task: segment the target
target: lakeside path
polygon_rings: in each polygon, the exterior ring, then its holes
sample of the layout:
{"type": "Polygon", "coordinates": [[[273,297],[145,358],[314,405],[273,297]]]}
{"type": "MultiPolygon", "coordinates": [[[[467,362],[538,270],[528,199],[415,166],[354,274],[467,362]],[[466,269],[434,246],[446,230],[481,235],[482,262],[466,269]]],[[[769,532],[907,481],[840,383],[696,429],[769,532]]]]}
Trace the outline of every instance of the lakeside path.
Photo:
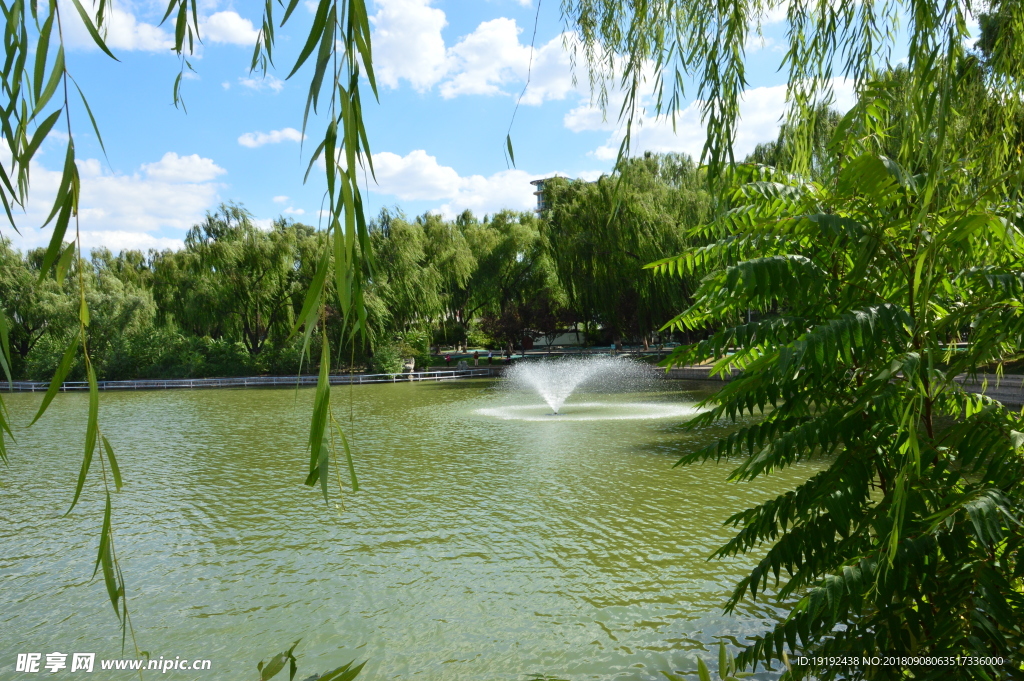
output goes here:
{"type": "MultiPolygon", "coordinates": [[[[98,389],[103,391],[236,388],[313,387],[317,382],[317,375],[272,376],[182,379],[157,379],[114,381],[98,381],[98,389]]],[[[394,374],[339,374],[330,376],[330,385],[353,385],[424,381],[444,381],[476,378],[499,377],[503,374],[505,366],[485,366],[463,370],[441,370],[394,374]]],[[[993,374],[980,374],[974,379],[963,376],[958,379],[968,390],[991,397],[1009,406],[1024,407],[1024,376],[1014,375],[999,377],[993,374]]],[[[693,366],[672,369],[662,374],[666,379],[709,381],[719,381],[723,378],[710,378],[710,366],[693,366]]],[[[0,392],[45,392],[50,384],[46,382],[16,381],[10,384],[0,382],[0,392]]],[[[64,382],[59,392],[81,392],[89,390],[87,382],[64,382]]]]}

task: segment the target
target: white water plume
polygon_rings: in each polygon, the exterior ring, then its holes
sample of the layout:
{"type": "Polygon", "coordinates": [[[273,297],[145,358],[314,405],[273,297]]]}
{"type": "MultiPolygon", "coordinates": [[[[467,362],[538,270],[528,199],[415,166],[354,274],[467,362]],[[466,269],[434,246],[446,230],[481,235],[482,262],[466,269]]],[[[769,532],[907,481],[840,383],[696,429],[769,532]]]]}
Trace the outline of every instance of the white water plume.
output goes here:
{"type": "Polygon", "coordinates": [[[566,358],[550,361],[546,360],[520,363],[509,368],[504,375],[508,386],[515,389],[535,391],[552,410],[557,415],[564,404],[575,391],[583,389],[590,390],[595,389],[608,392],[626,389],[638,390],[648,385],[654,378],[654,368],[628,359],[603,356],[582,358],[566,358]]]}

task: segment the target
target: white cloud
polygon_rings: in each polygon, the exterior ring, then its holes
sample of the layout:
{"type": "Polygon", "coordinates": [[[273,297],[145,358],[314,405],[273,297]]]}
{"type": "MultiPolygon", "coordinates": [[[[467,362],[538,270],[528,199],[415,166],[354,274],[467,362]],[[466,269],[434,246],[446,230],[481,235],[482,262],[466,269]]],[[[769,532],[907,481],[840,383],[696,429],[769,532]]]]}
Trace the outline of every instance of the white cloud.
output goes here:
{"type": "Polygon", "coordinates": [[[763,50],[768,50],[776,52],[784,52],[787,48],[772,38],[754,33],[750,33],[744,45],[744,50],[746,55],[754,54],[763,50]]]}
{"type": "Polygon", "coordinates": [[[203,39],[216,43],[222,43],[246,46],[250,47],[254,46],[259,33],[254,27],[250,20],[242,17],[235,11],[221,11],[212,15],[203,22],[200,31],[203,39]]]}
{"type": "Polygon", "coordinates": [[[168,183],[197,183],[208,182],[228,171],[216,165],[212,159],[203,158],[196,154],[179,157],[175,152],[167,152],[160,161],[142,165],[141,169],[150,179],[168,183]]]}
{"type": "Polygon", "coordinates": [[[572,68],[569,53],[566,49],[566,43],[570,44],[577,39],[571,34],[563,34],[556,37],[535,51],[529,83],[521,103],[529,105],[539,105],[548,100],[562,100],[571,92],[581,91],[579,85],[573,86],[572,68]]]}
{"type": "Polygon", "coordinates": [[[256,148],[268,144],[274,144],[286,141],[290,141],[301,142],[304,138],[303,134],[299,131],[290,127],[279,130],[273,130],[268,133],[256,132],[245,133],[238,138],[238,143],[249,148],[256,148]]]}
{"type": "Polygon", "coordinates": [[[231,88],[231,84],[226,81],[221,83],[222,88],[226,90],[228,90],[231,88]]]}
{"type": "Polygon", "coordinates": [[[488,95],[503,94],[518,96],[522,86],[530,79],[521,103],[528,105],[538,105],[547,100],[561,99],[574,90],[570,58],[565,43],[574,41],[573,34],[561,34],[533,51],[533,58],[531,64],[531,47],[520,42],[519,37],[522,31],[513,19],[499,18],[482,23],[471,33],[465,36],[449,50],[449,77],[440,85],[440,92],[445,99],[468,94],[488,95]]]}
{"type": "Polygon", "coordinates": [[[401,80],[406,80],[418,91],[427,90],[439,81],[448,70],[448,59],[441,31],[447,24],[445,13],[441,10],[430,6],[432,0],[376,0],[377,13],[370,18],[373,25],[372,41],[374,52],[374,68],[377,79],[383,84],[391,88],[397,88],[401,80]]]}
{"type": "Polygon", "coordinates": [[[147,251],[151,249],[160,250],[179,250],[184,248],[184,241],[178,238],[158,237],[151,234],[116,230],[96,230],[92,231],[84,231],[82,235],[83,247],[89,249],[100,247],[105,247],[116,253],[123,250],[136,250],[147,251]]]}
{"type": "MultiPolygon", "coordinates": [[[[104,23],[105,41],[110,50],[141,51],[157,52],[170,50],[174,45],[173,36],[159,26],[138,21],[132,11],[129,2],[112,6],[108,4],[104,23]]],[[[69,45],[89,50],[98,49],[71,3],[62,3],[65,32],[69,45]]],[[[94,21],[97,3],[85,3],[94,21]]]]}
{"type": "Polygon", "coordinates": [[[781,23],[787,20],[787,16],[789,8],[789,0],[780,0],[772,3],[764,12],[760,19],[761,24],[766,26],[781,23]]]}
{"type": "Polygon", "coordinates": [[[572,132],[607,130],[614,130],[618,127],[615,117],[618,111],[618,107],[607,106],[607,113],[593,103],[585,101],[565,114],[563,121],[564,126],[572,132]]]}
{"type": "MultiPolygon", "coordinates": [[[[178,235],[203,219],[206,211],[214,207],[219,200],[220,185],[209,180],[225,172],[211,160],[196,155],[180,157],[170,151],[159,161],[141,166],[138,171],[130,174],[110,172],[95,158],[78,161],[81,184],[81,199],[79,219],[83,243],[87,248],[105,246],[115,251],[128,248],[181,248],[182,242],[178,235]]],[[[15,247],[25,249],[47,245],[52,231],[52,223],[43,230],[37,229],[47,215],[61,178],[61,173],[33,162],[31,191],[24,214],[15,216],[22,236],[7,232],[15,247]]]]}
{"type": "MultiPolygon", "coordinates": [[[[563,121],[565,127],[574,132],[603,130],[610,131],[619,128],[617,117],[625,101],[625,94],[617,80],[613,79],[608,85],[608,100],[606,106],[607,116],[593,99],[584,100],[565,115],[563,121]]],[[[638,102],[642,106],[651,102],[654,96],[655,80],[655,70],[653,62],[647,62],[640,76],[640,85],[638,91],[638,102]]],[[[617,59],[615,64],[621,63],[617,59]]]]}
{"type": "MultiPolygon", "coordinates": [[[[684,152],[695,158],[700,158],[706,138],[705,127],[701,120],[700,102],[691,104],[677,113],[674,130],[672,120],[665,116],[656,118],[645,113],[638,117],[632,134],[631,147],[634,153],[649,151],[660,153],[667,152],[684,152]]],[[[775,139],[786,111],[786,84],[777,86],[754,88],[745,91],[740,104],[740,115],[736,130],[733,152],[738,159],[751,152],[757,144],[775,139]]],[[[614,160],[617,156],[624,128],[616,123],[600,122],[599,112],[593,107],[578,107],[565,116],[566,127],[573,131],[615,129],[606,143],[592,153],[600,160],[614,160]]],[[[832,83],[835,96],[833,106],[844,113],[853,105],[855,98],[851,81],[837,77],[832,83]]]]}
{"type": "Polygon", "coordinates": [[[451,218],[468,209],[479,215],[496,212],[503,209],[523,211],[533,210],[536,206],[535,187],[529,184],[530,180],[539,179],[545,175],[533,175],[521,170],[513,169],[498,172],[488,177],[475,175],[462,179],[462,185],[456,195],[449,201],[441,205],[440,212],[447,218],[451,218]]]}
{"type": "Polygon", "coordinates": [[[278,203],[283,203],[288,201],[289,197],[284,195],[280,195],[278,196],[274,196],[272,200],[273,202],[278,203]]]}
{"type": "Polygon", "coordinates": [[[285,82],[272,75],[268,74],[262,78],[257,78],[239,77],[238,82],[245,87],[257,91],[262,91],[269,88],[275,92],[279,92],[284,88],[285,82]]]}
{"type": "Polygon", "coordinates": [[[480,94],[489,95],[501,92],[501,86],[507,83],[524,79],[529,59],[529,48],[520,44],[518,36],[521,30],[513,19],[499,18],[481,23],[472,33],[464,37],[449,50],[454,75],[440,86],[442,97],[449,98],[465,94],[480,94]]]}
{"type": "Polygon", "coordinates": [[[403,157],[390,152],[383,152],[372,155],[377,185],[371,185],[371,190],[381,193],[394,195],[403,200],[434,200],[453,196],[458,192],[460,178],[454,168],[438,165],[436,157],[427,155],[424,150],[415,150],[403,157]]]}
{"type": "Polygon", "coordinates": [[[295,208],[290,206],[283,210],[283,214],[292,215],[305,215],[305,210],[301,208],[295,208]]]}
{"type": "Polygon", "coordinates": [[[492,213],[502,209],[532,210],[537,202],[530,181],[544,176],[530,174],[521,170],[505,170],[487,177],[476,175],[461,177],[454,168],[440,165],[435,157],[429,155],[423,150],[415,150],[403,157],[390,152],[381,152],[373,156],[377,184],[370,183],[370,190],[379,194],[393,195],[401,200],[443,201],[438,210],[447,217],[453,217],[467,208],[478,214],[492,213]]]}
{"type": "MultiPolygon", "coordinates": [[[[530,84],[523,98],[523,104],[536,105],[550,99],[562,99],[573,89],[570,59],[563,45],[563,36],[558,36],[534,51],[531,71],[531,47],[520,42],[521,30],[513,19],[499,18],[484,22],[447,49],[441,31],[447,24],[445,12],[432,6],[432,0],[376,0],[377,13],[372,17],[376,76],[382,84],[396,89],[404,79],[417,91],[426,91],[440,82],[440,94],[446,98],[472,94],[517,96],[530,73],[530,84]]],[[[528,6],[530,0],[517,0],[528,6]]]]}

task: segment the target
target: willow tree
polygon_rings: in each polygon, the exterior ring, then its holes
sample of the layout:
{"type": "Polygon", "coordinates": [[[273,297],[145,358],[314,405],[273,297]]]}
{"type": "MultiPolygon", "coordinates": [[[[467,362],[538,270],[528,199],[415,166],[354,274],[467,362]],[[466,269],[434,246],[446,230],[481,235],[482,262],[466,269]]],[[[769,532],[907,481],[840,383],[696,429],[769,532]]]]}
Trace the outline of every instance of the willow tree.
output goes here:
{"type": "Polygon", "coordinates": [[[176,324],[198,336],[208,336],[242,343],[251,356],[259,355],[270,340],[286,338],[296,311],[292,306],[299,280],[299,239],[305,234],[294,225],[278,224],[267,232],[256,227],[247,211],[236,205],[224,204],[190,229],[185,238],[185,248],[178,252],[165,252],[154,260],[154,294],[162,311],[171,315],[176,324]]]}
{"type": "Polygon", "coordinates": [[[55,329],[51,328],[74,316],[73,310],[69,316],[66,310],[68,304],[60,286],[53,278],[40,281],[37,268],[30,257],[24,257],[5,242],[0,241],[0,298],[4,303],[8,317],[8,338],[12,375],[21,374],[25,360],[46,332],[54,332],[57,337],[63,336],[67,329],[55,329]]]}
{"type": "MultiPolygon", "coordinates": [[[[43,416],[75,362],[84,365],[89,394],[82,464],[68,513],[76,507],[86,484],[96,450],[100,448],[98,483],[103,492],[104,504],[96,568],[102,571],[110,601],[137,654],[141,654],[130,619],[124,579],[115,556],[111,491],[121,489],[122,480],[113,445],[103,436],[96,372],[92,358],[91,320],[80,231],[78,225],[81,190],[75,143],[84,122],[102,143],[101,129],[72,75],[64,40],[68,11],[76,13],[99,50],[116,60],[104,37],[114,15],[109,0],[100,0],[87,10],[79,0],[66,4],[51,0],[1,0],[5,57],[0,74],[0,127],[8,153],[0,169],[0,199],[10,225],[16,229],[15,211],[28,203],[32,163],[42,143],[53,130],[66,134],[63,168],[50,213],[42,226],[52,226],[52,235],[40,267],[40,276],[75,274],[77,329],[71,334],[34,422],[43,416]],[[72,119],[73,96],[83,103],[88,122],[72,119]]],[[[326,332],[329,303],[337,307],[347,336],[365,332],[367,316],[361,288],[371,269],[369,239],[359,190],[360,169],[373,170],[361,109],[361,91],[365,83],[376,93],[371,56],[369,20],[364,0],[319,0],[306,40],[288,74],[289,79],[310,61],[312,69],[302,128],[305,132],[310,112],[324,114],[327,121],[309,164],[323,158],[326,183],[326,236],[317,267],[291,333],[300,333],[307,349],[315,333],[321,338],[320,372],[308,438],[310,456],[306,484],[319,484],[326,501],[328,472],[331,461],[350,452],[333,449],[340,426],[332,414],[328,377],[332,355],[326,332]],[[328,300],[328,279],[333,280],[333,300],[328,300]]],[[[174,22],[174,52],[181,58],[181,70],[173,85],[174,104],[180,104],[180,86],[200,36],[198,0],[170,0],[163,20],[174,22]]],[[[299,0],[279,6],[267,0],[253,55],[251,69],[265,73],[273,64],[276,30],[292,19],[299,0]]],[[[11,357],[7,313],[0,311],[0,372],[11,381],[11,357]]],[[[0,459],[7,460],[5,437],[11,434],[4,405],[0,402],[0,459]]],[[[350,481],[357,486],[349,457],[350,481]]]]}
{"type": "Polygon", "coordinates": [[[374,295],[380,298],[388,314],[386,333],[404,334],[440,314],[442,307],[440,288],[443,275],[427,257],[428,239],[421,221],[408,222],[401,214],[393,215],[382,209],[380,216],[371,226],[371,242],[377,267],[370,285],[374,295]]]}
{"type": "Polygon", "coordinates": [[[701,171],[685,156],[648,154],[644,158],[627,160],[617,176],[604,177],[594,183],[556,178],[545,182],[545,198],[549,207],[544,213],[542,227],[560,281],[571,304],[586,320],[600,324],[616,338],[633,338],[647,344],[653,332],[681,306],[687,303],[693,282],[669,281],[650,277],[643,266],[667,252],[677,252],[687,244],[686,229],[708,220],[712,202],[701,171]]]}
{"type": "Polygon", "coordinates": [[[533,214],[501,211],[482,223],[466,225],[466,236],[476,255],[477,267],[469,283],[471,297],[467,306],[467,321],[479,317],[483,331],[508,350],[518,347],[527,336],[550,335],[564,312],[565,297],[558,281],[540,224],[533,214]]]}
{"type": "Polygon", "coordinates": [[[819,104],[813,109],[809,143],[809,162],[794,156],[794,152],[798,149],[797,138],[803,126],[786,123],[780,126],[780,130],[775,140],[758,144],[752,152],[745,158],[743,162],[770,166],[779,170],[793,171],[795,162],[801,163],[807,175],[813,179],[824,180],[836,172],[839,161],[837,150],[830,143],[841,117],[841,113],[825,104],[819,104]]]}
{"type": "Polygon", "coordinates": [[[465,327],[469,324],[466,307],[471,294],[470,281],[478,265],[476,257],[466,235],[466,230],[479,224],[472,212],[466,209],[452,221],[443,220],[440,216],[428,213],[418,219],[422,223],[426,239],[425,244],[427,259],[440,275],[439,288],[443,318],[435,320],[442,323],[451,320],[465,327]]]}

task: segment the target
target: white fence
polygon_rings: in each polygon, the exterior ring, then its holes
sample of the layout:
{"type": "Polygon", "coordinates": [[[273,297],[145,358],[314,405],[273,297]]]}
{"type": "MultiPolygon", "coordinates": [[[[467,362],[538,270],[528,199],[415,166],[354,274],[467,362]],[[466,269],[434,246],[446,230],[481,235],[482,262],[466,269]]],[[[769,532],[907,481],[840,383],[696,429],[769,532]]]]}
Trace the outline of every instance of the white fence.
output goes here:
{"type": "MultiPolygon", "coordinates": [[[[318,378],[315,374],[299,376],[281,376],[218,378],[131,380],[119,381],[98,381],[98,390],[157,390],[180,389],[231,388],[316,386],[318,378]]],[[[391,383],[417,381],[439,381],[497,376],[501,375],[501,367],[489,367],[464,370],[446,370],[391,374],[350,374],[330,375],[329,380],[331,385],[391,383]]],[[[7,392],[46,392],[50,383],[17,381],[10,384],[0,381],[0,390],[7,392]]],[[[60,392],[79,392],[88,390],[88,382],[64,382],[60,388],[60,392]]]]}
{"type": "MultiPolygon", "coordinates": [[[[134,380],[120,381],[98,381],[98,390],[147,390],[279,387],[315,386],[318,380],[316,375],[298,376],[274,376],[256,377],[134,380]]],[[[450,380],[502,376],[504,366],[489,366],[464,370],[443,370],[393,374],[350,374],[330,375],[330,385],[368,384],[450,380]]],[[[1024,376],[999,376],[982,374],[975,377],[959,376],[958,381],[972,392],[983,393],[1008,405],[1024,406],[1024,376]]],[[[669,379],[722,381],[723,377],[709,377],[710,365],[673,368],[662,375],[669,379]]],[[[10,384],[0,381],[0,392],[46,392],[49,382],[33,382],[17,381],[10,384]]],[[[60,392],[83,392],[88,390],[87,382],[66,382],[60,388],[60,392]]]]}

